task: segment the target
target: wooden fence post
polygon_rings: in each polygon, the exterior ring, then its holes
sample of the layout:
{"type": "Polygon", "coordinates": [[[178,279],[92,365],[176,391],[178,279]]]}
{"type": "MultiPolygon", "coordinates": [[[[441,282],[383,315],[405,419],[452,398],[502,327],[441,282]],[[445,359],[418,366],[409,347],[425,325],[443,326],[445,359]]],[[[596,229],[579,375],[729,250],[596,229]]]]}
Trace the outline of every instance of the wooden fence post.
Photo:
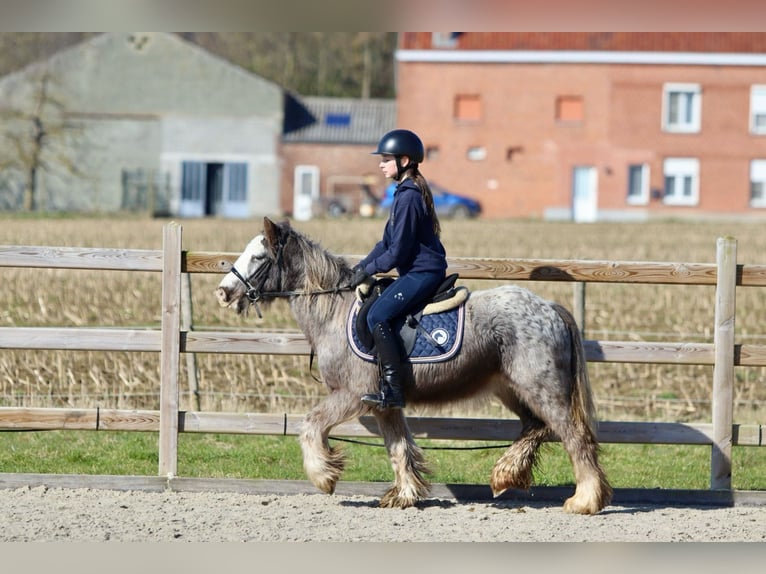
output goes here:
{"type": "MultiPolygon", "coordinates": [[[[198,371],[195,353],[186,352],[186,367],[189,398],[189,408],[199,411],[201,408],[198,371]]],[[[193,308],[192,299],[191,276],[189,273],[183,273],[181,287],[181,300],[182,304],[181,313],[181,329],[189,334],[193,329],[193,308]]]]}
{"type": "Polygon", "coordinates": [[[171,222],[163,227],[163,252],[161,330],[160,385],[159,472],[160,476],[175,476],[177,468],[179,405],[180,325],[182,229],[177,223],[171,222]]]}
{"type": "Polygon", "coordinates": [[[573,314],[583,338],[585,337],[585,327],[586,329],[585,321],[586,299],[586,282],[575,282],[573,285],[573,314]]]}
{"type": "Polygon", "coordinates": [[[737,261],[737,242],[732,236],[717,239],[717,271],[714,344],[715,348],[712,406],[713,440],[711,456],[711,489],[731,489],[732,460],[733,400],[735,331],[737,261]]]}

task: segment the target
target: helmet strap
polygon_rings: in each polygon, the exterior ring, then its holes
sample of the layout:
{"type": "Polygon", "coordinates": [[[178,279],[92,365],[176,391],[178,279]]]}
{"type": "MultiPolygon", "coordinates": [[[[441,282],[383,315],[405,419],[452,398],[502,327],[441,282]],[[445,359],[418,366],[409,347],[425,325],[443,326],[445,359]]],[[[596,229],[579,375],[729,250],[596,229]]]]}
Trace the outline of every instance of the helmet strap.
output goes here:
{"type": "Polygon", "coordinates": [[[401,181],[402,176],[404,172],[404,168],[401,164],[401,156],[395,156],[396,167],[397,169],[396,177],[394,178],[397,182],[401,181]]]}
{"type": "Polygon", "coordinates": [[[405,173],[413,169],[417,169],[417,164],[410,159],[406,166],[402,166],[401,161],[401,156],[395,156],[395,160],[397,169],[397,173],[394,180],[398,182],[401,182],[405,173]]]}

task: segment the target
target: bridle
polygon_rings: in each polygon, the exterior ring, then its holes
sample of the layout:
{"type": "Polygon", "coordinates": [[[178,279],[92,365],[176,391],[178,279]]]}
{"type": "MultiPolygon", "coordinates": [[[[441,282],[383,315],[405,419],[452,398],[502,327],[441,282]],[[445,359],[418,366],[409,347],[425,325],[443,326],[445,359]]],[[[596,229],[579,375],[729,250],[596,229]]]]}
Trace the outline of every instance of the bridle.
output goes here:
{"type": "Polygon", "coordinates": [[[335,294],[352,290],[350,284],[327,289],[310,290],[281,290],[281,275],[279,273],[277,291],[262,291],[272,266],[276,264],[279,270],[285,243],[280,240],[274,259],[269,259],[247,278],[241,274],[233,263],[229,271],[242,282],[246,289],[246,296],[255,309],[258,317],[263,318],[257,302],[264,297],[285,297],[327,294],[335,294]]]}

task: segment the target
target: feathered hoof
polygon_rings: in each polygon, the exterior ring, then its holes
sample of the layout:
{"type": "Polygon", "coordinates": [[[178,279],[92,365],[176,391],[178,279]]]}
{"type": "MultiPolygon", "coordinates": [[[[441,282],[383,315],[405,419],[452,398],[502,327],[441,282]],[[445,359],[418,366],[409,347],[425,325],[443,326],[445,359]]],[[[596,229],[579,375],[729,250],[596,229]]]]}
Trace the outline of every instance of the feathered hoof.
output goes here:
{"type": "Polygon", "coordinates": [[[602,508],[596,503],[589,501],[584,503],[578,500],[576,496],[573,496],[566,500],[562,509],[567,513],[574,514],[589,515],[596,514],[601,511],[602,508]]]}
{"type": "Polygon", "coordinates": [[[528,491],[531,487],[532,483],[531,477],[529,473],[518,473],[514,467],[510,465],[496,465],[490,478],[490,487],[495,498],[501,495],[509,489],[515,489],[524,491],[528,491]]]}
{"type": "Polygon", "coordinates": [[[334,494],[336,488],[337,480],[326,479],[320,480],[316,479],[312,479],[312,483],[314,484],[317,489],[326,494],[334,494]]]}
{"type": "Polygon", "coordinates": [[[494,486],[490,485],[492,492],[493,498],[496,498],[500,496],[505,492],[507,491],[507,488],[497,489],[494,486]]]}
{"type": "Polygon", "coordinates": [[[334,494],[338,482],[342,474],[345,464],[345,460],[341,450],[330,449],[328,458],[321,459],[314,457],[304,457],[304,469],[309,479],[314,486],[322,492],[328,494],[334,494]]]}
{"type": "Polygon", "coordinates": [[[597,474],[581,481],[577,486],[574,495],[565,501],[563,508],[566,513],[588,515],[597,514],[611,502],[613,491],[606,478],[602,475],[597,474]]]}
{"type": "Polygon", "coordinates": [[[417,497],[407,496],[403,496],[401,490],[396,487],[392,487],[380,498],[379,507],[384,508],[401,508],[401,509],[413,507],[416,505],[419,499],[417,497]]]}

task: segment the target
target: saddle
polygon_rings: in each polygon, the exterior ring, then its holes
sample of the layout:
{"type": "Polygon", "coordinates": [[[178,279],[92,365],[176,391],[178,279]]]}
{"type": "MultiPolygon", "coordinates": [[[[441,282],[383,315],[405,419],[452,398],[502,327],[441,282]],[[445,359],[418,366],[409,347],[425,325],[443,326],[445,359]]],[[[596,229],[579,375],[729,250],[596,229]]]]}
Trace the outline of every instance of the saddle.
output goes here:
{"type": "MultiPolygon", "coordinates": [[[[421,323],[423,316],[445,312],[457,308],[468,299],[469,291],[465,286],[454,286],[459,275],[455,273],[446,277],[437,289],[433,296],[417,311],[405,317],[401,326],[394,326],[398,331],[406,355],[411,355],[418,333],[430,341],[436,347],[440,346],[439,342],[433,340],[429,333],[422,328],[421,323]]],[[[390,277],[385,277],[376,280],[371,286],[363,284],[358,287],[356,292],[360,305],[356,313],[355,324],[355,334],[361,344],[368,349],[374,348],[374,342],[367,323],[367,316],[371,305],[395,279],[390,277]]]]}

